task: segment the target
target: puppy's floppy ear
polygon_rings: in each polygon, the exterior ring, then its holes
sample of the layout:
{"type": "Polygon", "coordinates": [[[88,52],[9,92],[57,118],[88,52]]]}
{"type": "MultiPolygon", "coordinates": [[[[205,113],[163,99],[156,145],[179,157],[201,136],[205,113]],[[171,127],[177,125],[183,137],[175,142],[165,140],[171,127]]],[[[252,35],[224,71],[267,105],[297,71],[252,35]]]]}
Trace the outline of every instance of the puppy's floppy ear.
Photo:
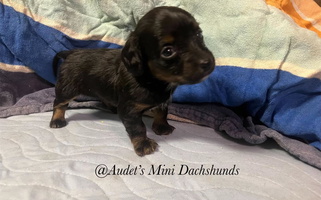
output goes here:
{"type": "Polygon", "coordinates": [[[121,53],[122,60],[126,67],[128,71],[132,73],[134,76],[138,76],[143,74],[143,65],[142,61],[141,48],[140,50],[138,39],[135,33],[131,33],[121,53]]]}

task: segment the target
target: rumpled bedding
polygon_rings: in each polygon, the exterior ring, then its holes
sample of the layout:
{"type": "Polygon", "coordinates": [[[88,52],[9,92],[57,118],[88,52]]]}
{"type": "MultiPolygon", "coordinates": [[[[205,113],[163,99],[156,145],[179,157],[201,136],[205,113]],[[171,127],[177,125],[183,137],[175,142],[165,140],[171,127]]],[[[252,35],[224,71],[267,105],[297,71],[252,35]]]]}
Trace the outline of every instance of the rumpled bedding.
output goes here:
{"type": "MultiPolygon", "coordinates": [[[[193,2],[186,0],[169,0],[145,1],[135,0],[71,1],[61,0],[44,2],[27,0],[1,0],[0,8],[0,117],[50,111],[54,97],[54,88],[55,78],[52,67],[52,59],[58,51],[77,48],[121,48],[130,32],[134,29],[137,22],[146,12],[154,7],[163,5],[178,6],[192,13],[200,24],[207,45],[216,58],[217,66],[209,78],[200,84],[180,86],[174,94],[170,113],[222,131],[235,138],[243,139],[250,143],[258,144],[272,138],[287,151],[301,160],[321,169],[321,83],[321,41],[316,32],[298,26],[288,15],[278,8],[267,4],[262,0],[193,2]]],[[[104,109],[100,103],[91,99],[81,98],[70,107],[92,107],[104,109]]]]}
{"type": "Polygon", "coordinates": [[[321,36],[321,1],[319,0],[280,0],[266,0],[267,4],[277,7],[291,17],[294,21],[296,23],[300,26],[304,28],[308,29],[317,33],[320,38],[321,36]]]}

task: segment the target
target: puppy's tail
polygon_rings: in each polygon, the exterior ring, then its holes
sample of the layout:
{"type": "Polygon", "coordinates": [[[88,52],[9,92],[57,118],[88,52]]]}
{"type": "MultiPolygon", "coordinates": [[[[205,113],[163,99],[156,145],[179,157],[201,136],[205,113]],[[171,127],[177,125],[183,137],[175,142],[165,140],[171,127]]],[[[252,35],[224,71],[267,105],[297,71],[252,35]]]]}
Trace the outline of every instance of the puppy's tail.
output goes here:
{"type": "Polygon", "coordinates": [[[69,55],[73,52],[69,51],[62,51],[58,53],[57,53],[54,58],[53,61],[53,65],[52,63],[53,68],[54,76],[57,77],[58,71],[58,63],[60,59],[66,59],[68,56],[69,55]]]}

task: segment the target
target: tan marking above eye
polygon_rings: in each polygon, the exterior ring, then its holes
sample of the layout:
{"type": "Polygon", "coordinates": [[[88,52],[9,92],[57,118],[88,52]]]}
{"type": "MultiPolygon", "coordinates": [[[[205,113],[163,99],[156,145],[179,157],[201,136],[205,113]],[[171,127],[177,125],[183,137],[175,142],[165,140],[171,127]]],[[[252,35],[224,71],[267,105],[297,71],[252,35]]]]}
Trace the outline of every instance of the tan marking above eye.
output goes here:
{"type": "Polygon", "coordinates": [[[174,38],[172,35],[166,35],[162,37],[162,42],[166,44],[171,43],[173,43],[175,39],[174,38]]]}

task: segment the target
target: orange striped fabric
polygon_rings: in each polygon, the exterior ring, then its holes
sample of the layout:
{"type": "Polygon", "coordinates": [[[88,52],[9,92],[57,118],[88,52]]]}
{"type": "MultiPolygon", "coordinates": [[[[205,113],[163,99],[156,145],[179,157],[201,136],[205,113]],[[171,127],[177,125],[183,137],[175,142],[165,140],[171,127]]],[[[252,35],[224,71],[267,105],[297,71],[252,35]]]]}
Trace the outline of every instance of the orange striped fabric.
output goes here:
{"type": "Polygon", "coordinates": [[[270,5],[274,6],[278,8],[287,14],[300,26],[308,29],[317,33],[320,38],[321,36],[321,7],[313,0],[266,0],[266,3],[270,5]]]}

